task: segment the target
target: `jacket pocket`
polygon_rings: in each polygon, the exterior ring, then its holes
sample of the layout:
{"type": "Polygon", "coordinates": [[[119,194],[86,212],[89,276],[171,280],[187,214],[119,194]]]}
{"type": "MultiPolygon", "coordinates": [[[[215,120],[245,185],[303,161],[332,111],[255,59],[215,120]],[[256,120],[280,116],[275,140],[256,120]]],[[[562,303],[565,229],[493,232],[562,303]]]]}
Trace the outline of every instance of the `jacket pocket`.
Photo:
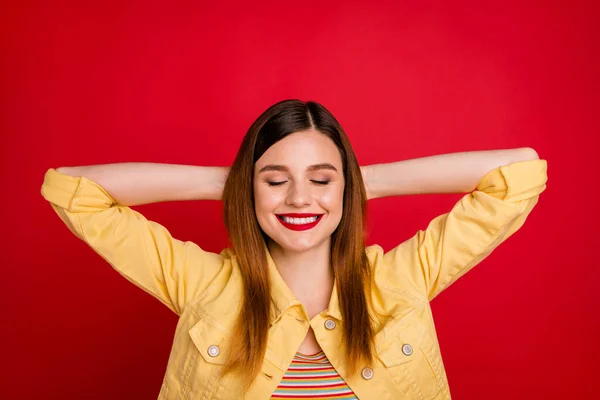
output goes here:
{"type": "Polygon", "coordinates": [[[206,363],[220,365],[224,365],[229,355],[230,347],[230,333],[224,328],[220,328],[204,319],[200,319],[189,331],[191,339],[195,346],[206,363]]]}
{"type": "Polygon", "coordinates": [[[226,399],[227,393],[231,394],[236,385],[231,380],[229,376],[221,377],[223,367],[229,355],[231,346],[231,333],[217,322],[213,322],[208,318],[202,318],[188,331],[192,344],[187,353],[183,370],[183,376],[184,386],[182,399],[226,399]]]}
{"type": "Polygon", "coordinates": [[[400,392],[406,395],[411,395],[411,398],[427,400],[441,398],[440,378],[433,365],[435,364],[431,350],[435,346],[427,331],[417,320],[411,324],[400,326],[383,345],[383,349],[379,352],[378,357],[393,380],[400,392]]]}

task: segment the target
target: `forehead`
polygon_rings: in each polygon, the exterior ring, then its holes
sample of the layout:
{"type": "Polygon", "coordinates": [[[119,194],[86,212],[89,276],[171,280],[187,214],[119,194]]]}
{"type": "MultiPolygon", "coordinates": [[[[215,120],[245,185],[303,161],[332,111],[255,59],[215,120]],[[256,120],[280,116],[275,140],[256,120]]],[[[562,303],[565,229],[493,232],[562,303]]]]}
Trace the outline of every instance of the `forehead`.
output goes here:
{"type": "Polygon", "coordinates": [[[293,133],[287,136],[270,147],[256,162],[255,167],[259,169],[268,164],[276,164],[285,165],[291,168],[301,168],[320,163],[330,163],[341,169],[342,162],[340,154],[335,144],[330,138],[319,132],[312,130],[293,133]]]}

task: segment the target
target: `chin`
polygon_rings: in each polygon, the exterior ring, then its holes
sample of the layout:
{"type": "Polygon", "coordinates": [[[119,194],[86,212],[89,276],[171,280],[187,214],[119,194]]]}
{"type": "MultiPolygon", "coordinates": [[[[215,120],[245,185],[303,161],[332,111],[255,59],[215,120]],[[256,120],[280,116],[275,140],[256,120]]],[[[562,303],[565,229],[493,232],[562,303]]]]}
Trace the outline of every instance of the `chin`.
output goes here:
{"type": "Polygon", "coordinates": [[[284,247],[287,250],[297,252],[301,252],[309,250],[315,247],[317,247],[313,244],[309,245],[292,245],[284,247]]]}
{"type": "Polygon", "coordinates": [[[316,241],[304,242],[306,241],[299,241],[291,243],[286,243],[286,245],[281,247],[287,250],[299,252],[310,250],[316,248],[325,244],[327,238],[323,238],[322,240],[316,241]]]}
{"type": "Polygon", "coordinates": [[[289,251],[300,252],[309,250],[319,244],[312,241],[308,242],[305,240],[288,241],[290,240],[286,238],[276,238],[269,236],[271,241],[275,243],[279,247],[284,250],[289,251]]]}
{"type": "Polygon", "coordinates": [[[298,252],[307,250],[313,247],[314,246],[313,244],[301,243],[294,242],[292,243],[284,241],[275,241],[279,247],[285,250],[298,252]]]}

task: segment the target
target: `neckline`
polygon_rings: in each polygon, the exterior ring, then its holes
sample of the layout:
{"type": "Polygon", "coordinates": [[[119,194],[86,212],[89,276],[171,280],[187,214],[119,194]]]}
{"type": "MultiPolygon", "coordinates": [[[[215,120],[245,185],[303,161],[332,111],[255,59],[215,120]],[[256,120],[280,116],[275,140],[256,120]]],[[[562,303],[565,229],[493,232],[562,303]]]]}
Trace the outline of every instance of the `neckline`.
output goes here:
{"type": "Polygon", "coordinates": [[[314,357],[322,354],[323,352],[323,350],[322,349],[317,352],[318,353],[310,354],[306,354],[299,352],[296,353],[297,355],[305,357],[314,357]]]}

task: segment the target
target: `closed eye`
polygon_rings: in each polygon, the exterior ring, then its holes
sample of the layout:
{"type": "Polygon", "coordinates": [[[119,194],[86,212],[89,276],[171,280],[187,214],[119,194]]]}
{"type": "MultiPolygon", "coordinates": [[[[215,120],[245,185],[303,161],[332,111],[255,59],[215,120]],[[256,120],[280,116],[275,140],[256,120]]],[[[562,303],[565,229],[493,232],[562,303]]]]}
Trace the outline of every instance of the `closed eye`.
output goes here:
{"type": "MultiPolygon", "coordinates": [[[[288,181],[282,181],[278,182],[268,182],[266,183],[270,186],[278,186],[283,184],[287,182],[288,181]]],[[[310,181],[312,182],[319,185],[326,185],[331,181],[325,181],[314,180],[310,181]]]]}

